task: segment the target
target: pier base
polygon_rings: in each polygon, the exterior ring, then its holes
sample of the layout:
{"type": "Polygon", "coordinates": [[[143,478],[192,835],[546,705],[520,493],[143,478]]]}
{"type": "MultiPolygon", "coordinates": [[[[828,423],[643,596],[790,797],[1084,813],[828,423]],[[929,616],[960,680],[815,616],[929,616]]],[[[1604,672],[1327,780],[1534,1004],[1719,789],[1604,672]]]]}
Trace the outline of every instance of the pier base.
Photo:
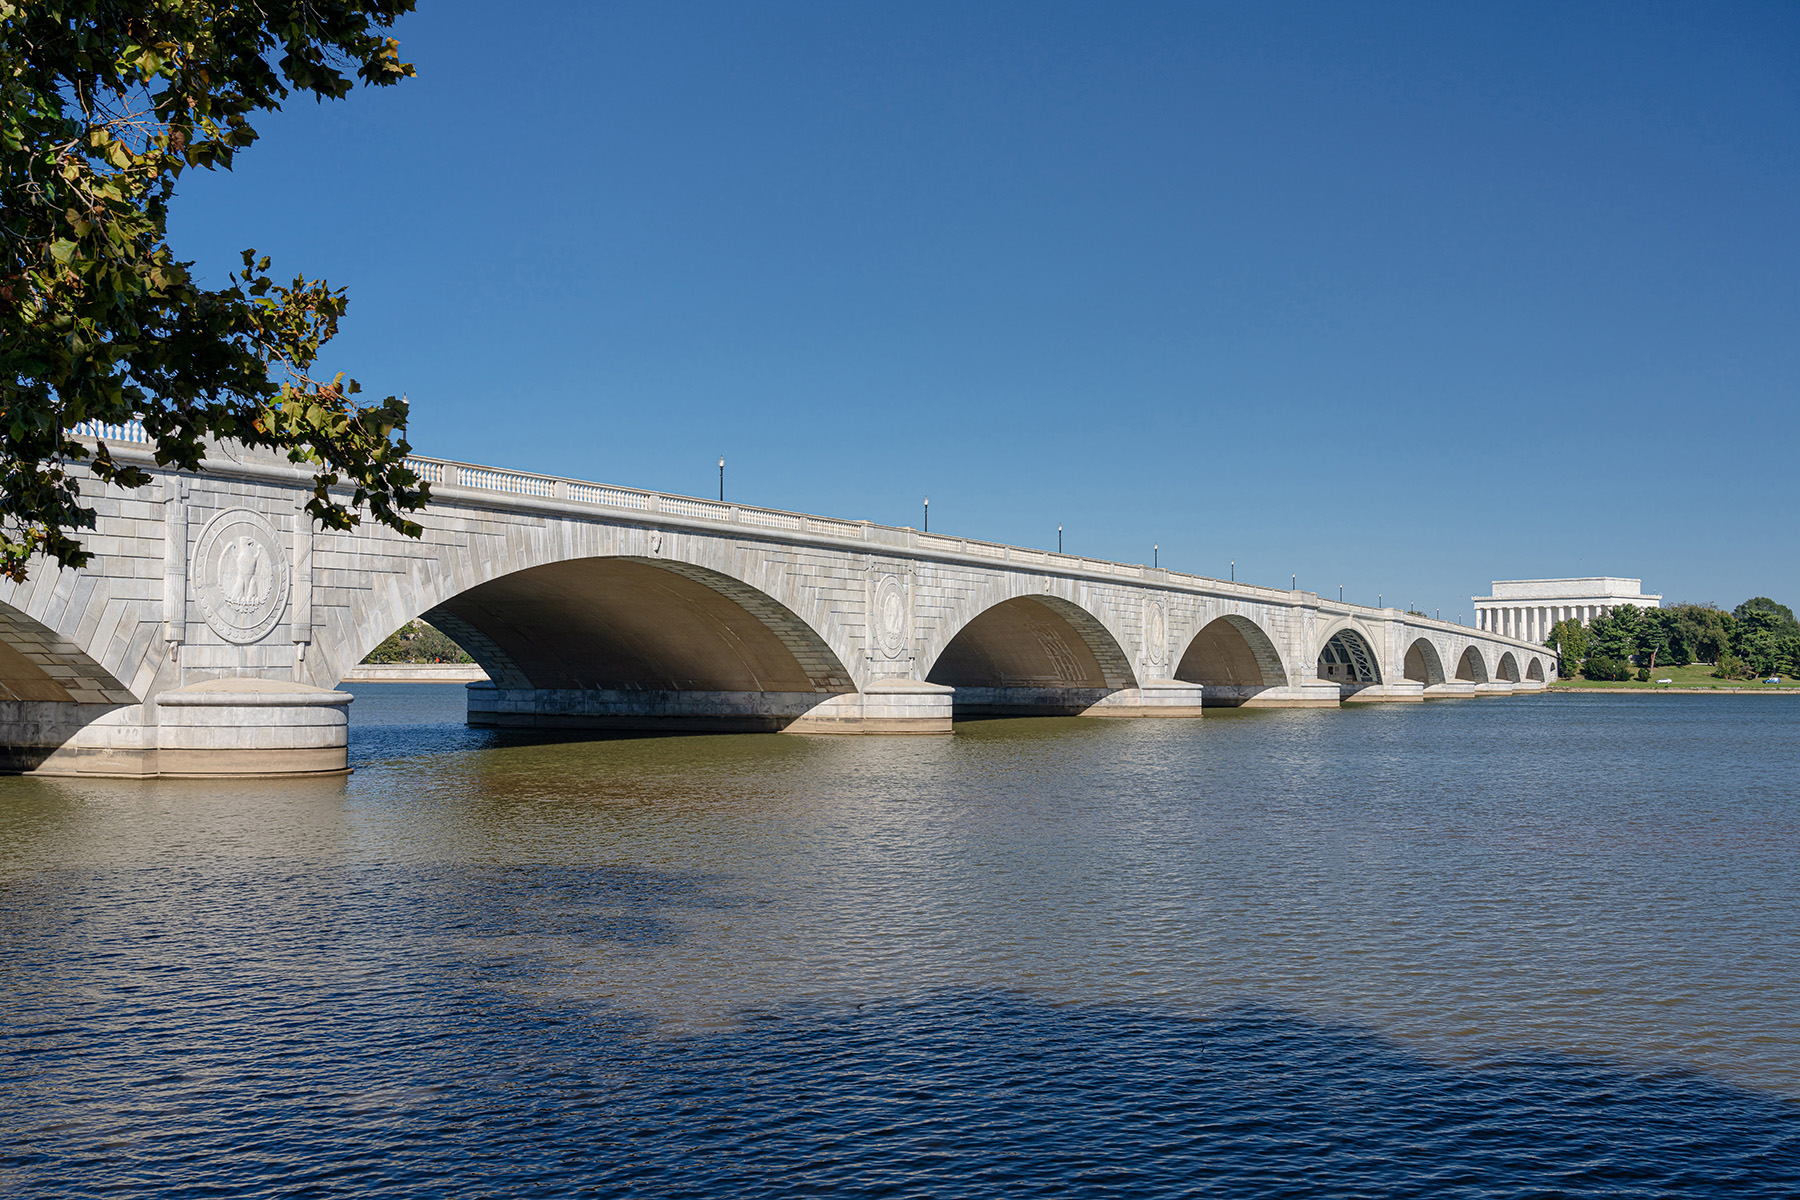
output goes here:
{"type": "Polygon", "coordinates": [[[883,680],[860,692],[839,693],[614,690],[501,688],[487,682],[468,685],[468,723],[479,728],[572,729],[665,732],[780,732],[830,734],[946,734],[951,732],[952,688],[913,680],[883,680]]]}
{"type": "Polygon", "coordinates": [[[5,731],[0,770],[51,776],[130,777],[270,776],[332,774],[347,772],[348,693],[287,682],[248,678],[214,679],[157,695],[151,705],[106,705],[11,702],[0,704],[0,730],[5,731]]]}
{"type": "Polygon", "coordinates": [[[1340,684],[1343,703],[1396,702],[1421,702],[1424,698],[1425,685],[1415,680],[1400,680],[1387,683],[1359,685],[1340,684]]]}
{"type": "Polygon", "coordinates": [[[1204,702],[1207,707],[1336,708],[1340,703],[1340,687],[1337,683],[1314,679],[1286,685],[1204,684],[1204,702]]]}
{"type": "Polygon", "coordinates": [[[955,687],[954,706],[957,717],[1054,716],[1078,716],[1120,718],[1156,717],[1185,718],[1202,716],[1204,701],[1202,685],[1178,681],[1147,681],[1138,687],[1122,688],[1012,687],[955,687]]]}

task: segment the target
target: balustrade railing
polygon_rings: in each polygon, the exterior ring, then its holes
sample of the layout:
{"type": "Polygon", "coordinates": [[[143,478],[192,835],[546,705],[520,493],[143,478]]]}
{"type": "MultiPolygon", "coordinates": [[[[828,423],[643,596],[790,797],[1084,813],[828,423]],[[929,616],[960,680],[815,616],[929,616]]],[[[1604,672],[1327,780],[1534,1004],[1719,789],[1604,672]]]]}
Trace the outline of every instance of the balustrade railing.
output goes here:
{"type": "MultiPolygon", "coordinates": [[[[930,552],[949,553],[1089,573],[1145,578],[1149,570],[1142,566],[936,534],[867,522],[854,522],[771,509],[674,495],[409,455],[405,464],[426,483],[594,506],[823,535],[843,539],[899,544],[930,552]]],[[[1284,591],[1169,571],[1155,576],[1173,585],[1213,591],[1228,590],[1249,598],[1284,591]]],[[[122,424],[85,422],[70,429],[72,434],[138,445],[149,443],[141,422],[133,421],[122,424]]]]}
{"type": "Polygon", "coordinates": [[[70,428],[69,432],[73,435],[142,445],[148,443],[148,437],[141,422],[133,420],[120,424],[109,424],[96,421],[81,422],[70,428]]]}

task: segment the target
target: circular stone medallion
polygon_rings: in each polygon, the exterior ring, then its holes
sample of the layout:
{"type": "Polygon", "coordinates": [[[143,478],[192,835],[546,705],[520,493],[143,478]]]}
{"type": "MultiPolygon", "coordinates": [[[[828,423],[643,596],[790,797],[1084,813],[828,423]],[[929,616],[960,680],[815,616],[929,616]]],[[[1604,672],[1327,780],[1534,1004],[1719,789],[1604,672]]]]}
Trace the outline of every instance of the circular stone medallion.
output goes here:
{"type": "Polygon", "coordinates": [[[1144,633],[1146,653],[1152,662],[1161,662],[1165,655],[1167,639],[1166,619],[1162,605],[1158,603],[1151,603],[1146,610],[1144,620],[1144,633]]]}
{"type": "Polygon", "coordinates": [[[288,563],[280,537],[262,516],[246,509],[230,509],[217,514],[204,528],[195,547],[193,574],[196,595],[208,625],[225,640],[240,644],[254,642],[266,635],[281,618],[288,596],[288,563]]]}
{"type": "Polygon", "coordinates": [[[907,642],[909,615],[904,588],[895,576],[890,575],[882,579],[875,589],[873,623],[878,644],[889,654],[898,654],[907,642]]]}

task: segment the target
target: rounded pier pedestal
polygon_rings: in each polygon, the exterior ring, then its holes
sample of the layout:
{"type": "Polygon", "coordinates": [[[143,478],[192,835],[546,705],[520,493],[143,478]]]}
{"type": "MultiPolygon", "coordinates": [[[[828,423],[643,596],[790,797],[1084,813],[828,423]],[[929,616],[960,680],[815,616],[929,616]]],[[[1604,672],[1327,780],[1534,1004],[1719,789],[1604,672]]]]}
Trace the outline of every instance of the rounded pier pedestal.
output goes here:
{"type": "Polygon", "coordinates": [[[1418,681],[1404,679],[1385,683],[1355,686],[1341,685],[1343,703],[1401,702],[1421,702],[1425,694],[1425,685],[1418,681]]]}
{"type": "Polygon", "coordinates": [[[207,681],[157,695],[157,773],[166,776],[243,776],[341,773],[347,771],[347,707],[354,698],[348,693],[288,682],[253,679],[224,679],[207,681]]]}
{"type": "Polygon", "coordinates": [[[1203,716],[1205,685],[1179,680],[1143,680],[1137,687],[1121,689],[1108,695],[1085,710],[1081,715],[1093,717],[1139,718],[1144,717],[1193,718],[1203,716]]]}

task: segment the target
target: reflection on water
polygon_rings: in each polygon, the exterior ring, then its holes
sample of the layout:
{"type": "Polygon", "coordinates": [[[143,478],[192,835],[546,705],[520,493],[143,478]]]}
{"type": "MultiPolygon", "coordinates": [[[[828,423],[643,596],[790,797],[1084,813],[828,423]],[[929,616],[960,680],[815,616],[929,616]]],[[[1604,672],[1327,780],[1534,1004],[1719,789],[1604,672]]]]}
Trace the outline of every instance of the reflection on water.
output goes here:
{"type": "Polygon", "coordinates": [[[478,1188],[516,1192],[1015,1194],[1390,1194],[1792,1195],[1800,1185],[1799,703],[1780,698],[1554,696],[1326,711],[1239,712],[1185,721],[1022,720],[969,723],[953,738],[690,737],[536,741],[463,727],[461,688],[358,688],[349,780],[211,784],[0,779],[0,1180],[39,1190],[419,1191],[478,1188]]]}

